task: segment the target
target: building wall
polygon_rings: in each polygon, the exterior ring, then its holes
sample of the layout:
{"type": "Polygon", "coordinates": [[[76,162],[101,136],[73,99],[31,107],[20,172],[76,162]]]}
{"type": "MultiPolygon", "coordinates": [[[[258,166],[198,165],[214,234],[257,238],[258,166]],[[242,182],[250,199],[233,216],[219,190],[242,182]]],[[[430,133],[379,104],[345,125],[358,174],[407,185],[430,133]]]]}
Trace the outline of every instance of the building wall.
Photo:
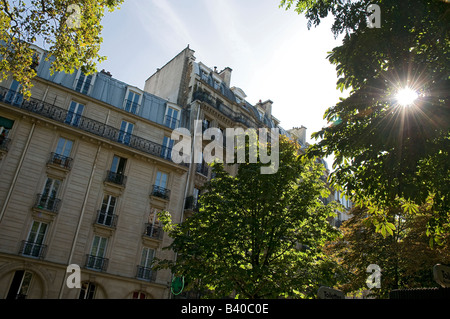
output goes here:
{"type": "MultiPolygon", "coordinates": [[[[74,264],[81,266],[81,281],[96,284],[95,298],[131,298],[135,291],[145,292],[147,297],[168,298],[171,275],[169,271],[159,271],[154,279],[142,280],[135,277],[144,247],[153,249],[158,258],[174,258],[173,253],[160,249],[171,243],[168,235],[155,239],[143,235],[146,223],[152,222],[152,211],[166,209],[179,221],[183,207],[187,168],[154,154],[150,154],[111,139],[96,135],[72,125],[53,119],[51,114],[38,107],[34,109],[12,105],[4,99],[12,82],[8,80],[2,83],[2,100],[0,104],[0,116],[15,121],[8,135],[10,142],[7,150],[1,153],[0,170],[0,298],[7,298],[16,272],[24,270],[33,274],[26,298],[79,298],[81,289],[70,289],[65,285],[67,265],[74,264]],[[43,242],[46,246],[45,253],[41,257],[24,254],[21,249],[23,241],[27,240],[34,222],[42,222],[48,225],[43,242]],[[56,197],[61,200],[56,214],[36,207],[37,195],[43,193],[48,177],[61,181],[56,197]],[[108,238],[104,257],[109,260],[106,270],[93,270],[86,266],[86,255],[90,254],[95,235],[108,238]],[[72,164],[70,169],[48,164],[60,137],[73,141],[71,152],[72,164]],[[115,228],[97,224],[98,214],[105,194],[117,196],[115,211],[117,222],[115,228]],[[127,162],[124,174],[127,178],[125,186],[119,187],[105,181],[115,155],[126,158],[127,162]],[[151,196],[158,171],[168,173],[167,188],[171,191],[169,200],[151,196]]],[[[45,107],[51,110],[68,109],[73,100],[84,104],[83,116],[119,129],[123,119],[134,123],[133,135],[160,145],[171,130],[162,124],[166,101],[148,94],[146,99],[162,109],[147,118],[124,111],[119,102],[112,105],[88,95],[75,92],[72,88],[38,77],[32,90],[32,101],[46,101],[45,107]]],[[[59,81],[66,84],[71,82],[60,75],[59,81]]],[[[114,81],[106,79],[113,87],[114,81]]]]}
{"type": "Polygon", "coordinates": [[[178,98],[182,93],[180,90],[182,86],[182,82],[186,74],[186,63],[191,59],[193,59],[193,51],[188,47],[182,51],[165,65],[146,80],[144,90],[145,91],[163,98],[174,103],[178,103],[178,98]]]}

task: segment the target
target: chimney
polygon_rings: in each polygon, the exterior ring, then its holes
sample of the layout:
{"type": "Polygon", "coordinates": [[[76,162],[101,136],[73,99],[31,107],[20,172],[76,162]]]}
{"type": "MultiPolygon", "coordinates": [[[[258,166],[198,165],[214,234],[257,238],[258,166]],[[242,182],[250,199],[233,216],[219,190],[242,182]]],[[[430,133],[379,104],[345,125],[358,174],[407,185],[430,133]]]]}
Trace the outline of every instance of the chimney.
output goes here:
{"type": "Polygon", "coordinates": [[[293,137],[301,143],[301,144],[306,145],[306,130],[307,128],[302,125],[300,128],[296,127],[289,130],[288,131],[293,137]]]}
{"type": "Polygon", "coordinates": [[[112,75],[109,71],[105,71],[105,69],[102,69],[101,72],[102,73],[110,77],[112,77],[112,75]]]}
{"type": "Polygon", "coordinates": [[[230,88],[231,78],[232,69],[228,67],[227,66],[224,70],[220,71],[219,75],[223,80],[226,86],[230,88]]]}
{"type": "Polygon", "coordinates": [[[267,100],[267,101],[261,103],[262,108],[264,109],[265,113],[266,114],[270,117],[272,114],[272,106],[273,102],[271,100],[267,100]]]}

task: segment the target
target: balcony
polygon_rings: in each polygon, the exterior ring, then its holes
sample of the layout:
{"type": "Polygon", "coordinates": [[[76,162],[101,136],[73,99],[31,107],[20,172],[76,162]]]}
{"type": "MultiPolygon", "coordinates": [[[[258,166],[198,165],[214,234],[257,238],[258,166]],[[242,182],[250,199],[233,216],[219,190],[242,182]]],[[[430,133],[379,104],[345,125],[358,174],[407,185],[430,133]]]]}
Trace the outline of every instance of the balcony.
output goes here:
{"type": "Polygon", "coordinates": [[[218,110],[233,121],[241,123],[247,127],[251,127],[255,128],[259,126],[255,122],[245,115],[234,111],[219,100],[211,96],[208,92],[197,90],[193,95],[193,99],[199,101],[204,102],[209,105],[218,110]]]}
{"type": "Polygon", "coordinates": [[[102,271],[106,271],[109,261],[109,259],[97,256],[91,255],[86,255],[86,260],[85,267],[89,269],[102,271]]]}
{"type": "Polygon", "coordinates": [[[150,223],[146,223],[145,226],[144,233],[143,235],[152,239],[158,240],[162,240],[163,236],[163,232],[162,227],[158,226],[153,225],[155,224],[150,223]]]}
{"type": "Polygon", "coordinates": [[[70,170],[71,168],[73,159],[69,157],[68,157],[55,153],[52,152],[49,160],[48,163],[49,164],[65,170],[70,170]]]}
{"type": "MultiPolygon", "coordinates": [[[[0,86],[0,101],[7,104],[17,107],[25,111],[31,112],[57,122],[70,126],[66,121],[68,114],[70,115],[68,110],[55,106],[32,97],[28,100],[20,99],[12,99],[11,96],[16,94],[16,92],[0,86]]],[[[77,128],[88,133],[107,139],[114,142],[118,142],[121,133],[120,129],[116,128],[95,120],[83,116],[79,116],[77,128]]],[[[156,143],[146,139],[127,133],[125,145],[132,148],[150,155],[156,156],[161,158],[161,153],[162,145],[156,143]]]]}
{"type": "Polygon", "coordinates": [[[193,196],[190,196],[186,198],[185,205],[184,209],[187,210],[191,210],[197,212],[198,212],[199,208],[199,206],[198,199],[193,196]]]}
{"type": "Polygon", "coordinates": [[[141,266],[138,265],[137,267],[136,278],[152,282],[156,282],[156,278],[157,272],[149,268],[141,266]]]}
{"type": "Polygon", "coordinates": [[[9,149],[9,145],[11,141],[9,138],[0,137],[0,151],[2,151],[7,152],[9,149]]]}
{"type": "Polygon", "coordinates": [[[123,187],[125,187],[127,177],[120,173],[113,172],[111,171],[107,171],[107,175],[105,181],[105,182],[110,183],[123,187]]]}
{"type": "Polygon", "coordinates": [[[36,198],[35,204],[33,207],[34,209],[43,210],[56,214],[58,212],[59,206],[61,200],[56,198],[53,196],[51,196],[43,194],[38,194],[36,198]]]}
{"type": "Polygon", "coordinates": [[[26,256],[37,258],[44,258],[45,253],[47,248],[47,245],[38,244],[33,242],[25,241],[24,239],[21,244],[20,251],[19,249],[19,254],[26,256]]]}
{"type": "Polygon", "coordinates": [[[3,155],[4,155],[8,152],[9,148],[9,145],[11,141],[9,138],[7,138],[0,136],[0,159],[2,159],[3,155]]]}
{"type": "Polygon", "coordinates": [[[165,200],[169,200],[170,196],[170,190],[160,186],[154,185],[153,186],[153,190],[152,188],[151,196],[154,196],[165,200]]]}

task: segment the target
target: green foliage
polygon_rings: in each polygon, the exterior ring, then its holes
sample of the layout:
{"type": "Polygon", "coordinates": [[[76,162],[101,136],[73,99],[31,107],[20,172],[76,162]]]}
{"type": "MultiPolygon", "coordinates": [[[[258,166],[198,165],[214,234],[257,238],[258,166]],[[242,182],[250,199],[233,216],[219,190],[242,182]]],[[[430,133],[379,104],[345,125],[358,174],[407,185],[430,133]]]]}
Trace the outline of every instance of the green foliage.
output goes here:
{"type": "Polygon", "coordinates": [[[95,71],[96,63],[106,59],[98,54],[102,40],[100,36],[102,28],[100,23],[106,9],[112,11],[124,0],[88,0],[66,1],[34,0],[26,1],[20,0],[4,1],[0,3],[0,53],[1,57],[0,68],[0,81],[12,75],[14,79],[21,83],[24,96],[29,98],[32,85],[31,80],[37,75],[33,67],[33,56],[35,52],[30,45],[35,44],[39,41],[43,43],[48,53],[47,59],[52,59],[51,72],[63,71],[71,74],[76,69],[82,68],[85,73],[89,74],[95,71]]]}
{"type": "Polygon", "coordinates": [[[199,291],[206,297],[219,298],[231,296],[246,298],[311,297],[317,292],[320,278],[333,278],[332,274],[328,274],[327,260],[321,249],[325,242],[334,238],[337,234],[334,228],[326,220],[335,213],[336,202],[325,206],[319,198],[327,193],[327,188],[321,177],[324,172],[322,165],[299,155],[299,145],[281,137],[279,148],[279,169],[276,174],[266,175],[260,173],[261,163],[240,163],[236,177],[228,174],[221,163],[216,163],[212,165],[215,176],[207,185],[199,200],[200,210],[180,225],[171,224],[166,213],[160,214],[165,224],[173,241],[169,248],[178,255],[175,263],[165,260],[157,261],[157,268],[169,268],[176,276],[184,276],[190,284],[188,289],[199,291]]]}
{"type": "Polygon", "coordinates": [[[394,289],[405,289],[429,287],[436,287],[437,283],[433,280],[432,269],[436,263],[446,264],[450,263],[450,250],[447,244],[433,249],[429,245],[426,233],[427,224],[431,218],[430,205],[420,206],[417,211],[406,212],[400,207],[391,207],[384,214],[390,226],[383,228],[377,229],[382,224],[372,221],[372,217],[367,208],[356,208],[351,211],[352,218],[344,222],[340,229],[343,234],[342,238],[328,245],[326,251],[335,261],[335,271],[338,275],[338,287],[348,294],[354,294],[364,290],[369,290],[366,284],[366,280],[370,274],[366,272],[368,265],[377,264],[381,269],[381,288],[371,288],[369,296],[381,298],[388,298],[390,291],[394,289]],[[389,236],[383,235],[383,229],[391,235],[389,236]]]}
{"type": "MultiPolygon", "coordinates": [[[[450,147],[450,77],[450,5],[447,1],[431,0],[410,1],[382,0],[376,2],[381,10],[381,28],[369,28],[366,23],[368,6],[372,1],[347,1],[337,0],[321,1],[283,0],[280,5],[288,9],[296,3],[296,10],[307,17],[310,25],[318,25],[321,19],[330,14],[334,16],[333,31],[335,35],[344,34],[342,45],[335,48],[328,55],[329,61],[336,66],[338,78],[337,89],[350,91],[350,95],[328,109],[323,117],[333,123],[312,135],[320,141],[309,150],[310,156],[335,156],[330,182],[347,190],[355,202],[372,209],[371,214],[380,215],[390,207],[403,202],[403,209],[411,212],[432,197],[434,214],[429,225],[429,234],[433,236],[435,241],[442,243],[443,234],[450,232],[449,216],[450,208],[450,164],[448,160],[450,147]],[[395,99],[396,90],[407,86],[419,92],[419,97],[412,107],[403,107],[395,99]]],[[[384,225],[377,230],[389,235],[392,229],[384,225]]]]}

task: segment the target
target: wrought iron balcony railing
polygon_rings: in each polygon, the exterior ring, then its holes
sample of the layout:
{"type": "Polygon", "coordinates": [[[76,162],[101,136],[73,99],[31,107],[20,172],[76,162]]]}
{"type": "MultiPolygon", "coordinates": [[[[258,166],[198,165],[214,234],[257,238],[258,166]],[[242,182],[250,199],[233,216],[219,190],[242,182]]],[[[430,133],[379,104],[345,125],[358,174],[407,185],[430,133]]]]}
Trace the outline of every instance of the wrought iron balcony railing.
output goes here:
{"type": "Polygon", "coordinates": [[[210,95],[210,94],[204,91],[199,90],[193,93],[193,100],[198,100],[206,103],[218,110],[233,121],[239,122],[243,124],[248,127],[252,127],[254,128],[258,127],[254,121],[243,114],[234,111],[224,104],[210,95]]]}
{"type": "Polygon", "coordinates": [[[156,280],[156,278],[157,272],[151,269],[151,268],[140,266],[138,264],[137,269],[136,278],[146,280],[151,282],[155,282],[156,280]]]}
{"type": "Polygon", "coordinates": [[[21,244],[20,251],[19,249],[19,254],[26,256],[40,258],[44,258],[45,253],[47,248],[47,245],[40,244],[33,242],[23,240],[21,244]]]}
{"type": "Polygon", "coordinates": [[[125,175],[118,173],[110,171],[107,171],[107,175],[105,181],[108,182],[122,186],[125,186],[127,178],[125,175]]]}
{"type": "Polygon", "coordinates": [[[151,195],[154,196],[168,200],[169,200],[170,196],[170,190],[160,186],[154,185],[153,186],[153,187],[151,195]]]}
{"type": "Polygon", "coordinates": [[[57,213],[59,208],[59,205],[61,200],[53,196],[42,194],[37,194],[36,201],[34,207],[34,208],[41,209],[55,213],[57,213]]]}
{"type": "Polygon", "coordinates": [[[62,168],[69,170],[71,169],[73,159],[69,157],[68,157],[52,152],[48,163],[51,164],[56,165],[62,168]]]}
{"type": "MultiPolygon", "coordinates": [[[[32,97],[28,100],[22,99],[16,99],[8,98],[12,95],[21,95],[16,92],[0,86],[0,101],[33,113],[40,115],[52,120],[72,126],[71,122],[67,123],[66,121],[69,111],[42,101],[32,97]]],[[[115,142],[119,141],[121,130],[103,123],[80,115],[75,127],[84,131],[115,142]]],[[[131,134],[127,134],[126,145],[132,148],[155,156],[162,157],[161,154],[162,145],[154,142],[131,134]]]]}
{"type": "Polygon", "coordinates": [[[7,152],[9,149],[9,145],[11,140],[8,138],[0,138],[0,150],[5,151],[7,152]]]}
{"type": "Polygon", "coordinates": [[[105,211],[99,210],[98,209],[96,221],[97,224],[107,226],[107,227],[116,228],[117,224],[118,216],[114,214],[105,211]]]}
{"type": "Polygon", "coordinates": [[[157,240],[162,240],[163,236],[163,232],[162,227],[156,226],[154,224],[150,223],[147,223],[145,224],[144,235],[157,240]]]}
{"type": "Polygon", "coordinates": [[[198,213],[199,207],[198,199],[193,196],[189,196],[188,198],[187,196],[185,203],[185,207],[183,207],[187,210],[192,210],[198,213]]]}
{"type": "Polygon", "coordinates": [[[97,256],[91,255],[87,254],[89,255],[86,255],[86,262],[85,267],[91,269],[95,270],[106,271],[109,261],[109,259],[97,256]]]}
{"type": "Polygon", "coordinates": [[[197,163],[196,166],[196,172],[201,174],[205,176],[208,176],[209,168],[207,164],[205,163],[197,163]]]}

